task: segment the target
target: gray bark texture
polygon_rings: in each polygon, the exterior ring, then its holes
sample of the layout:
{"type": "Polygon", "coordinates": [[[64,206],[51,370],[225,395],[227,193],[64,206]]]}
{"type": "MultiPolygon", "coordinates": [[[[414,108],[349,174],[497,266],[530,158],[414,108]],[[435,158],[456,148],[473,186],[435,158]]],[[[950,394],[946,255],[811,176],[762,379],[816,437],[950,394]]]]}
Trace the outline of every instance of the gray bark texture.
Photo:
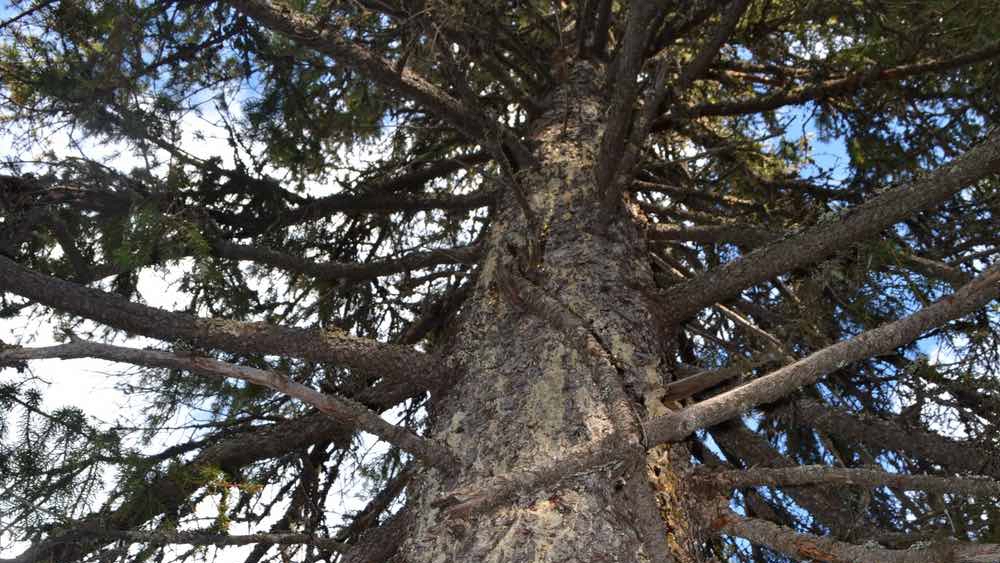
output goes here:
{"type": "Polygon", "coordinates": [[[488,562],[669,561],[666,533],[642,464],[614,463],[570,476],[540,491],[526,491],[483,513],[444,518],[434,501],[452,489],[475,484],[562,458],[566,451],[618,433],[640,443],[639,416],[661,414],[662,405],[640,411],[634,408],[662,384],[666,338],[649,327],[657,325],[642,294],[654,288],[641,234],[629,218],[603,212],[593,174],[604,112],[596,90],[600,80],[592,66],[583,62],[572,68],[564,89],[557,91],[532,137],[539,166],[507,188],[503,209],[488,240],[488,254],[470,305],[464,310],[449,361],[464,372],[464,379],[434,403],[433,435],[461,456],[459,471],[449,478],[430,472],[421,478],[409,508],[416,516],[398,559],[409,562],[480,561],[488,562]],[[523,189],[541,232],[532,233],[513,197],[512,189],[523,189]],[[539,256],[528,256],[532,236],[541,238],[539,256]]]}
{"type": "Polygon", "coordinates": [[[466,487],[563,458],[566,451],[619,433],[637,444],[643,441],[639,419],[666,411],[656,399],[641,407],[662,384],[667,338],[648,327],[657,325],[643,294],[654,289],[642,235],[628,216],[609,215],[600,207],[594,169],[602,127],[602,106],[595,88],[601,81],[594,66],[583,62],[571,69],[565,88],[555,93],[532,138],[539,165],[508,188],[488,244],[486,260],[471,301],[465,310],[447,360],[466,375],[434,403],[432,436],[460,455],[460,469],[449,478],[434,472],[422,476],[409,509],[416,514],[398,557],[406,562],[483,561],[505,562],[654,561],[687,560],[684,546],[671,542],[681,558],[669,554],[665,529],[646,469],[641,463],[613,462],[565,477],[543,489],[517,492],[508,501],[476,514],[443,515],[436,500],[452,489],[466,487]],[[533,234],[512,192],[522,188],[540,231],[533,234]],[[537,241],[538,255],[530,254],[537,241]]]}

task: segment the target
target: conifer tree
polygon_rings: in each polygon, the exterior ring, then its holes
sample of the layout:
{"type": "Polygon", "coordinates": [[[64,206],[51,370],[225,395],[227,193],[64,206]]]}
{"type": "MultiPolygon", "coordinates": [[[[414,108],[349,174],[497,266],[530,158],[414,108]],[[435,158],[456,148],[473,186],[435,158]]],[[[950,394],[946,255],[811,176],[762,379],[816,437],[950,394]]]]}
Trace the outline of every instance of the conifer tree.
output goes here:
{"type": "Polygon", "coordinates": [[[6,563],[199,561],[378,563],[743,562],[987,563],[1000,561],[1000,310],[1000,188],[1000,17],[996,0],[723,1],[251,0],[13,0],[0,13],[0,127],[7,147],[0,182],[0,315],[49,325],[61,340],[50,347],[18,339],[0,344],[0,535],[6,563]],[[34,361],[98,357],[122,368],[108,383],[131,397],[137,412],[94,418],[72,405],[50,409],[43,393],[73,371],[39,382],[34,361]],[[156,277],[173,280],[184,302],[170,306],[144,288],[156,277]],[[200,118],[225,131],[225,153],[191,133],[200,118]],[[344,490],[368,495],[363,509],[344,511],[344,490]]]}

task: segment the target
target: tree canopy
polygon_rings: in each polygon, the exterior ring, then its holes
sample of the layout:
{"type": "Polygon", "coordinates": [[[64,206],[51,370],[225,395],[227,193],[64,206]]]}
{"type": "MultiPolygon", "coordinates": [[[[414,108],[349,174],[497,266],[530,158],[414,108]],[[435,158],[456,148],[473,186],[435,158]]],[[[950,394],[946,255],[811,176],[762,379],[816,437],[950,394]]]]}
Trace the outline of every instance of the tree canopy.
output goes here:
{"type": "MultiPolygon", "coordinates": [[[[669,478],[648,491],[664,512],[659,530],[671,549],[718,561],[1000,561],[1000,218],[1000,95],[1000,4],[991,0],[721,1],[674,2],[421,0],[283,1],[16,0],[0,11],[0,133],[6,146],[0,179],[0,316],[50,326],[60,343],[0,342],[0,546],[14,562],[205,560],[211,550],[241,549],[239,561],[383,561],[419,526],[401,516],[408,511],[466,523],[542,491],[559,508],[553,487],[668,443],[684,448],[669,478]],[[559,457],[494,463],[491,479],[480,479],[455,414],[458,404],[487,404],[467,390],[486,363],[521,354],[519,330],[497,329],[496,357],[469,357],[468,339],[509,318],[483,313],[491,307],[545,324],[592,372],[618,427],[552,444],[559,457]],[[74,405],[52,407],[43,401],[47,385],[30,368],[34,359],[87,357],[131,364],[110,379],[138,408],[96,420],[74,405]],[[557,285],[569,240],[617,237],[604,259],[636,275],[557,285]],[[363,509],[341,514],[344,490],[369,495],[363,509]],[[183,303],[162,304],[158,279],[170,281],[183,303]],[[683,506],[713,506],[714,519],[700,520],[683,506]],[[655,354],[621,338],[640,332],[655,354]],[[223,136],[212,144],[200,125],[223,136]]],[[[511,388],[507,410],[562,408],[520,399],[511,388]]]]}

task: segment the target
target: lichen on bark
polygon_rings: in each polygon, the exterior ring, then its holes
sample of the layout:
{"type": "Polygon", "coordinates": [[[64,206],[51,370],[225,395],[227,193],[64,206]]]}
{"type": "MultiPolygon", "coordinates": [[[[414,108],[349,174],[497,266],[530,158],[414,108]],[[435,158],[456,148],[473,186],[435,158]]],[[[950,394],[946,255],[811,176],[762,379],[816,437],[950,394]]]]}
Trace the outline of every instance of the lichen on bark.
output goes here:
{"type": "Polygon", "coordinates": [[[464,371],[460,382],[433,403],[433,435],[460,453],[462,467],[453,479],[429,474],[418,485],[409,503],[416,516],[411,537],[401,546],[401,560],[409,562],[481,561],[516,562],[622,561],[633,562],[693,561],[693,555],[678,558],[675,553],[695,551],[693,544],[675,541],[669,547],[659,513],[671,508],[656,506],[645,467],[612,466],[566,477],[562,482],[540,491],[524,491],[489,511],[460,518],[446,519],[429,503],[449,490],[560,458],[568,449],[632,428],[639,442],[638,419],[649,414],[642,403],[653,387],[661,386],[666,353],[662,336],[650,329],[652,314],[633,289],[653,286],[642,237],[623,205],[608,215],[593,179],[599,138],[604,126],[599,84],[604,80],[594,65],[582,61],[572,65],[565,86],[555,91],[531,138],[538,165],[517,175],[534,213],[540,218],[543,254],[537,264],[526,266],[517,255],[525,250],[528,224],[513,195],[502,196],[499,216],[487,238],[486,263],[471,301],[463,313],[453,352],[464,371]],[[517,276],[531,292],[512,289],[503,276],[517,276]],[[627,400],[629,410],[615,412],[614,402],[627,400]],[[563,315],[577,321],[552,322],[551,315],[563,315]]]}

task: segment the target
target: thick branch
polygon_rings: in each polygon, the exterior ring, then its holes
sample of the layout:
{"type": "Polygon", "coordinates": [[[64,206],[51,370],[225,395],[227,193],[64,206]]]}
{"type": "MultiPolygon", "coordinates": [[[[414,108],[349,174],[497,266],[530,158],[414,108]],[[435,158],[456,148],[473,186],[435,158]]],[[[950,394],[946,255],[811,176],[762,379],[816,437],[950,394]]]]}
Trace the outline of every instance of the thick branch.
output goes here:
{"type": "Polygon", "coordinates": [[[679,441],[698,429],[714,425],[736,416],[756,406],[781,399],[800,387],[814,383],[824,375],[849,363],[891,351],[912,341],[929,329],[974,311],[1000,296],[1000,265],[995,265],[956,292],[904,318],[865,332],[851,339],[828,346],[798,361],[740,387],[716,396],[680,411],[653,419],[647,427],[647,433],[655,443],[679,441]]]}
{"type": "Polygon", "coordinates": [[[682,226],[674,224],[662,224],[658,223],[650,225],[646,235],[653,241],[688,241],[709,244],[731,243],[753,247],[758,247],[774,241],[779,237],[770,231],[753,226],[740,224],[725,224],[682,226]]]}
{"type": "Polygon", "coordinates": [[[986,476],[950,477],[891,473],[879,468],[848,468],[817,465],[807,465],[794,467],[772,468],[754,468],[746,470],[732,470],[699,474],[697,478],[724,488],[740,488],[752,486],[795,487],[814,485],[851,485],[870,488],[885,487],[903,490],[920,490],[937,493],[994,496],[1000,495],[1000,482],[986,476]]]}
{"type": "Polygon", "coordinates": [[[439,362],[408,347],[381,343],[348,335],[340,331],[308,329],[278,326],[262,323],[200,318],[134,303],[111,294],[33,272],[0,255],[0,290],[17,294],[41,304],[92,320],[134,334],[171,341],[178,340],[187,341],[196,346],[247,354],[277,354],[321,362],[333,362],[375,376],[431,383],[435,374],[441,371],[439,362]]]}
{"type": "Polygon", "coordinates": [[[387,422],[378,415],[352,400],[322,393],[278,373],[246,366],[239,366],[205,357],[183,356],[157,350],[137,349],[78,340],[66,344],[41,348],[29,348],[13,347],[0,350],[0,364],[5,360],[30,360],[50,358],[97,358],[145,366],[188,370],[196,374],[227,378],[235,378],[272,389],[298,399],[312,406],[333,419],[342,427],[369,432],[410,453],[429,465],[447,470],[454,465],[454,457],[447,448],[387,422]]]}
{"type": "Polygon", "coordinates": [[[577,57],[584,58],[587,54],[588,40],[590,36],[591,30],[595,23],[597,7],[596,0],[586,0],[583,4],[579,5],[579,10],[577,16],[577,57]]]}
{"type": "Polygon", "coordinates": [[[614,66],[617,72],[613,75],[611,101],[607,114],[609,117],[601,141],[596,177],[598,189],[602,191],[611,187],[626,149],[626,141],[633,122],[634,107],[639,93],[638,75],[643,63],[647,44],[653,29],[651,23],[657,20],[656,15],[661,9],[656,2],[639,2],[631,5],[629,13],[623,46],[617,55],[614,66]]]}
{"type": "MultiPolygon", "coordinates": [[[[799,104],[832,96],[848,94],[858,91],[873,82],[899,80],[923,74],[943,72],[964,66],[974,64],[1000,56],[1000,40],[984,47],[955,57],[905,65],[884,69],[875,68],[838,78],[826,80],[817,84],[806,85],[792,91],[773,94],[748,100],[698,105],[686,110],[682,115],[690,117],[737,115],[770,111],[789,105],[799,104]]],[[[658,129],[667,125],[667,120],[660,120],[654,128],[658,129]]]]}
{"type": "Polygon", "coordinates": [[[670,195],[672,200],[678,203],[687,203],[689,199],[700,200],[713,204],[734,208],[743,208],[753,210],[763,210],[763,206],[759,202],[730,195],[717,194],[650,181],[637,179],[632,182],[633,191],[646,192],[665,193],[670,195]]]}
{"type": "Polygon", "coordinates": [[[707,370],[698,372],[672,382],[664,386],[661,401],[665,402],[679,401],[693,396],[729,380],[734,379],[754,368],[778,359],[777,354],[769,353],[744,365],[736,364],[713,370],[707,370]]]}
{"type": "Polygon", "coordinates": [[[847,442],[866,444],[884,450],[905,453],[919,459],[938,464],[952,472],[987,475],[995,479],[1000,479],[1000,459],[991,452],[972,443],[957,441],[938,434],[898,424],[890,420],[864,413],[853,414],[810,400],[796,402],[795,417],[798,423],[805,424],[837,435],[847,442]]]}
{"type": "Polygon", "coordinates": [[[230,4],[269,29],[290,38],[299,44],[332,57],[340,63],[351,67],[379,84],[398,91],[416,101],[432,113],[448,122],[470,139],[479,141],[487,134],[499,134],[505,144],[517,150],[521,148],[519,141],[508,131],[460,102],[409,68],[396,69],[392,64],[361,46],[345,39],[348,33],[331,22],[321,22],[280,3],[267,0],[230,0],[230,4]]]}
{"type": "Polygon", "coordinates": [[[338,531],[335,537],[337,541],[343,542],[349,539],[377,526],[379,517],[389,508],[391,503],[398,497],[416,474],[415,466],[411,463],[405,467],[360,511],[354,517],[349,525],[338,531]]]}
{"type": "Polygon", "coordinates": [[[599,0],[597,19],[594,26],[593,35],[593,43],[591,47],[592,54],[598,58],[603,58],[607,49],[608,37],[608,33],[611,22],[612,0],[599,0]]]}
{"type": "MultiPolygon", "coordinates": [[[[676,90],[683,93],[694,81],[705,73],[736,27],[749,5],[749,0],[733,0],[723,14],[719,24],[697,54],[681,71],[677,79],[676,90]]],[[[658,100],[657,108],[663,100],[658,100]]]]}
{"type": "Polygon", "coordinates": [[[392,516],[380,526],[371,530],[368,534],[364,535],[344,557],[338,561],[342,563],[381,563],[390,560],[397,550],[404,539],[414,519],[414,515],[408,506],[392,516]]]}
{"type": "Polygon", "coordinates": [[[799,533],[766,520],[740,517],[733,513],[720,517],[714,524],[720,532],[745,538],[791,556],[806,560],[833,563],[940,563],[946,561],[956,563],[993,563],[1000,558],[1000,544],[983,544],[952,542],[944,542],[921,549],[891,550],[869,545],[857,545],[839,541],[831,538],[799,533]]]}
{"type": "Polygon", "coordinates": [[[888,190],[832,220],[821,222],[805,230],[668,289],[661,299],[673,320],[680,321],[690,316],[703,307],[728,300],[747,287],[772,278],[790,270],[818,262],[853,243],[873,237],[885,229],[919,211],[943,202],[960,190],[981,178],[1000,171],[1000,132],[994,130],[984,142],[960,157],[917,180],[888,190]]]}
{"type": "Polygon", "coordinates": [[[668,89],[667,82],[667,75],[671,62],[666,58],[661,58],[654,78],[653,89],[646,97],[642,111],[632,128],[628,143],[624,145],[618,154],[621,158],[612,174],[617,174],[618,178],[613,176],[607,179],[609,188],[605,205],[614,205],[618,196],[618,192],[632,176],[641,151],[661,106],[670,98],[678,99],[707,68],[727,40],[749,5],[749,0],[733,0],[723,13],[719,24],[696,55],[680,72],[675,82],[668,89]]]}
{"type": "Polygon", "coordinates": [[[450,249],[438,249],[422,252],[413,252],[394,259],[387,259],[364,263],[318,262],[263,247],[237,244],[224,240],[213,241],[213,248],[218,255],[226,258],[250,261],[271,266],[292,272],[304,274],[323,280],[364,280],[444,264],[472,264],[480,258],[481,250],[480,246],[468,246],[450,249]]]}
{"type": "Polygon", "coordinates": [[[919,256],[911,252],[902,251],[904,252],[898,252],[894,255],[904,267],[928,277],[945,281],[953,287],[958,287],[972,279],[970,275],[959,269],[931,259],[919,256]]]}

